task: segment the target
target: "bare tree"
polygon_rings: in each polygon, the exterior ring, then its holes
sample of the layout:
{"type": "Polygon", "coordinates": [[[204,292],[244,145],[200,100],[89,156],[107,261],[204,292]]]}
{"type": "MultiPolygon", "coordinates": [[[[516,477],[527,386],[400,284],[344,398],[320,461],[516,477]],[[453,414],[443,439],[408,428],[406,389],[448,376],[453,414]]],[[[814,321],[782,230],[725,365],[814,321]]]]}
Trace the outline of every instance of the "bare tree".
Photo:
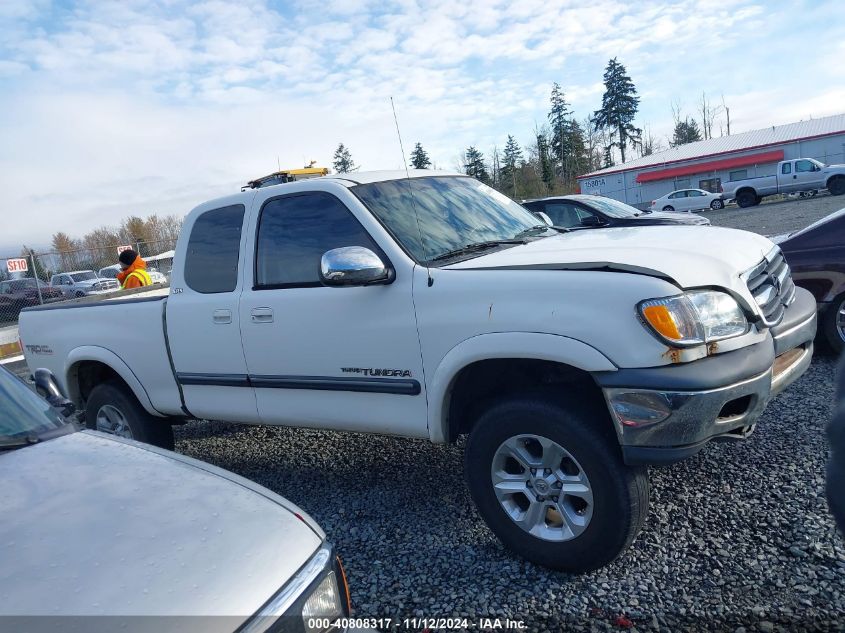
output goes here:
{"type": "Polygon", "coordinates": [[[664,150],[665,148],[661,140],[653,135],[650,125],[644,125],[642,137],[642,156],[648,156],[664,150]]]}
{"type": "Polygon", "coordinates": [[[713,137],[712,131],[714,122],[716,118],[723,110],[723,105],[718,105],[714,107],[707,97],[704,91],[698,106],[701,117],[702,125],[702,133],[705,140],[713,137]]]}

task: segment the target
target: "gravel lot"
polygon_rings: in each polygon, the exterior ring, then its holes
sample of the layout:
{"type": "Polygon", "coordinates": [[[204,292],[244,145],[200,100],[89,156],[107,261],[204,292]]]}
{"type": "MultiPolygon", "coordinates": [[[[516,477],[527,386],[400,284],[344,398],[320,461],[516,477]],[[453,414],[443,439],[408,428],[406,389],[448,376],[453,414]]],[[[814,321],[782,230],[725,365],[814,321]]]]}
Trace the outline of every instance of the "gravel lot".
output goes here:
{"type": "MultiPolygon", "coordinates": [[[[402,618],[415,616],[506,617],[523,621],[529,631],[594,630],[719,630],[740,631],[845,630],[845,544],[837,533],[824,498],[824,466],[828,451],[823,428],[832,413],[834,358],[822,350],[805,376],[772,402],[748,442],[714,444],[686,462],[652,471],[651,511],[644,529],[628,554],[609,567],[581,577],[551,572],[518,559],[507,553],[477,515],[463,481],[462,446],[439,446],[420,441],[376,436],[201,422],[177,429],[177,450],[246,476],[290,498],[318,520],[345,559],[357,616],[402,618]]],[[[743,228],[770,235],[796,230],[845,205],[845,199],[825,196],[809,200],[773,202],[747,211],[732,207],[707,214],[715,225],[743,228]]]]}
{"type": "Polygon", "coordinates": [[[811,199],[768,199],[760,206],[744,209],[731,205],[719,211],[708,211],[704,213],[714,225],[749,230],[768,236],[772,236],[791,232],[802,228],[831,213],[845,207],[845,197],[821,194],[811,199]]]}

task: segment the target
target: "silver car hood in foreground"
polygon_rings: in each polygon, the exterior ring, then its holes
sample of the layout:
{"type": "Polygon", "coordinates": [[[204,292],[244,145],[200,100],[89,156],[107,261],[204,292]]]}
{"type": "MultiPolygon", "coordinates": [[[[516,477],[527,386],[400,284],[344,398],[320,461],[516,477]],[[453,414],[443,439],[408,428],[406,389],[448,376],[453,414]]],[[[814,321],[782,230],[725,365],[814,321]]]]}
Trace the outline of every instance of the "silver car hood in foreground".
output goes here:
{"type": "Polygon", "coordinates": [[[223,471],[168,452],[90,432],[79,432],[0,455],[0,615],[157,615],[252,616],[312,556],[322,543],[322,536],[273,498],[273,493],[261,494],[223,471]]]}

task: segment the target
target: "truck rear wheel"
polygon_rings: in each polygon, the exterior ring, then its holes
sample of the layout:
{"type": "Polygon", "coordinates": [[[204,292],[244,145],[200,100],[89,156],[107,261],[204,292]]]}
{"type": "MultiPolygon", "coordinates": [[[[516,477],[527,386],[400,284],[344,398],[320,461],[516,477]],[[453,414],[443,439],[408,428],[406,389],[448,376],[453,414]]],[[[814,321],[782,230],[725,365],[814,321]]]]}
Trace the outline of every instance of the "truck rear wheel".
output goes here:
{"type": "Polygon", "coordinates": [[[483,519],[506,547],[536,564],[558,570],[580,573],[596,569],[611,562],[630,545],[643,525],[648,508],[649,485],[646,468],[624,465],[613,432],[602,409],[573,401],[561,403],[542,397],[526,397],[501,400],[481,414],[469,437],[465,454],[465,474],[472,497],[483,519]]]}
{"type": "Polygon", "coordinates": [[[747,208],[759,204],[759,200],[757,195],[751,191],[742,191],[737,195],[736,200],[739,207],[743,208],[747,208]]]}
{"type": "Polygon", "coordinates": [[[170,450],[174,449],[174,440],[172,427],[167,419],[158,418],[149,414],[140,404],[132,393],[122,384],[112,381],[95,385],[86,402],[86,425],[91,429],[139,441],[170,450]]]}
{"type": "Polygon", "coordinates": [[[845,194],[845,177],[839,176],[831,179],[828,184],[828,188],[829,192],[833,195],[841,195],[845,194]]]}

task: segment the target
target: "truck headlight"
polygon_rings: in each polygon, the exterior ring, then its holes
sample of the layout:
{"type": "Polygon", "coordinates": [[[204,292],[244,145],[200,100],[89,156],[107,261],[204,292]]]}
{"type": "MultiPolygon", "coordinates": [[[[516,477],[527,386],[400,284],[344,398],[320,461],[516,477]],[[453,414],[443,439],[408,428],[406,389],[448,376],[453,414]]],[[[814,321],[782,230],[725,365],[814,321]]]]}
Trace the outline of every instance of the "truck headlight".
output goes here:
{"type": "Polygon", "coordinates": [[[748,322],[737,302],[729,295],[723,292],[704,290],[697,290],[674,296],[649,300],[640,303],[637,308],[644,321],[659,338],[672,346],[687,347],[716,341],[744,334],[748,331],[748,322]]]}

